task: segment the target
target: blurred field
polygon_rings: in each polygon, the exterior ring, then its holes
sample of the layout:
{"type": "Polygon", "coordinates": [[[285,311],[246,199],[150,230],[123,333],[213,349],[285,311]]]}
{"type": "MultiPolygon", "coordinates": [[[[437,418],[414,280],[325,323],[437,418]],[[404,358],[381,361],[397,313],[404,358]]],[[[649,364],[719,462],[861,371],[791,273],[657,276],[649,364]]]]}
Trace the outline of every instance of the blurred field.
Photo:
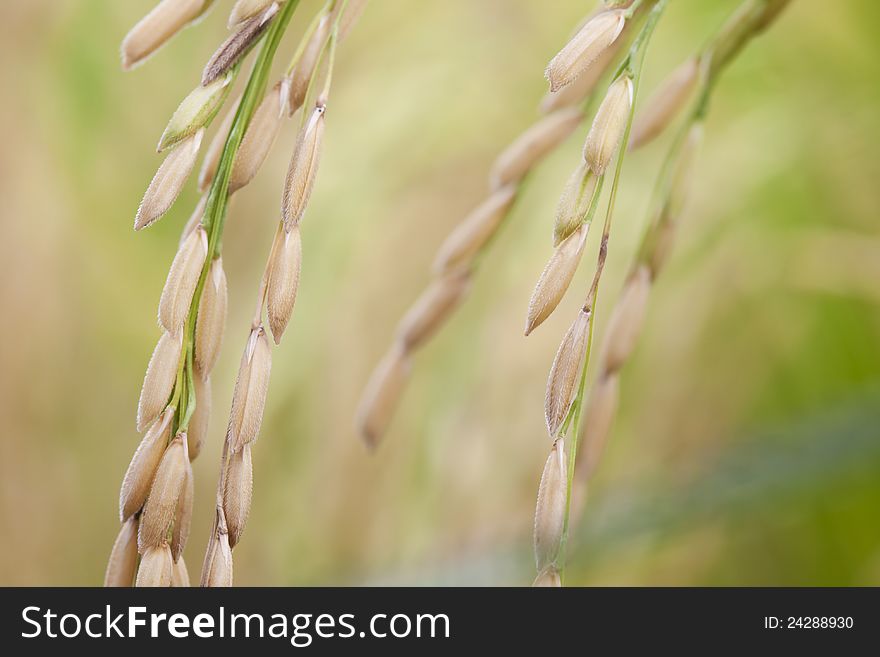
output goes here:
{"type": "MultiPolygon", "coordinates": [[[[370,456],[355,439],[352,419],[361,389],[401,314],[428,279],[428,264],[443,237],[483,194],[493,155],[536,117],[545,64],[592,5],[581,0],[451,0],[440,2],[374,0],[340,52],[321,172],[304,225],[304,267],[295,317],[275,358],[266,418],[255,452],[255,506],[235,563],[238,584],[528,584],[533,576],[530,549],[534,496],[548,445],[542,418],[547,369],[593,270],[595,235],[571,293],[551,319],[526,340],[521,329],[532,286],[550,253],[555,201],[577,159],[586,127],[539,169],[483,265],[471,298],[449,328],[421,354],[403,408],[379,452],[370,456]]],[[[880,169],[880,52],[878,3],[794,0],[789,11],[734,64],[715,95],[695,191],[672,262],[654,290],[644,341],[624,373],[621,415],[595,485],[568,575],[574,584],[763,585],[880,585],[880,169]]],[[[154,312],[181,227],[198,197],[192,183],[162,222],[138,235],[130,228],[141,195],[160,161],[153,149],[166,121],[226,31],[227,0],[130,75],[120,72],[117,45],[129,27],[153,5],[150,1],[41,0],[0,4],[0,120],[5,129],[0,159],[0,418],[1,585],[99,584],[117,526],[117,487],[138,440],[133,422],[143,371],[158,334],[154,312]]],[[[256,181],[234,198],[224,242],[231,305],[223,354],[215,372],[212,440],[196,462],[196,511],[186,561],[198,573],[209,528],[222,434],[257,283],[270,243],[295,125],[290,122],[256,181]]],[[[666,139],[627,159],[601,306],[598,336],[646,218],[650,192],[666,139]]],[[[738,3],[677,0],[664,17],[648,54],[645,92],[702,42],[738,3]]],[[[317,2],[304,1],[279,59],[286,60],[317,2]]]]}

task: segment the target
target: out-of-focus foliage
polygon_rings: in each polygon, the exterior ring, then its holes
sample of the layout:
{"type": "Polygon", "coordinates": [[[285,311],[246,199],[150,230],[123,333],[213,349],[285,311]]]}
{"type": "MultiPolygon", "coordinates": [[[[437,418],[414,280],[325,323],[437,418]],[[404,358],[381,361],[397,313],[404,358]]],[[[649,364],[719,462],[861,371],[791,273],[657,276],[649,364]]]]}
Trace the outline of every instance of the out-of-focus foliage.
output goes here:
{"type": "MultiPolygon", "coordinates": [[[[355,440],[352,416],[362,387],[400,315],[428,279],[428,265],[442,238],[484,193],[493,155],[533,120],[544,88],[543,67],[590,7],[580,0],[452,0],[445,2],[374,0],[339,53],[320,176],[303,227],[304,265],[295,316],[275,356],[266,419],[255,457],[255,500],[247,534],[236,552],[236,579],[240,584],[399,583],[524,584],[530,582],[529,543],[535,490],[547,449],[542,403],[547,370],[590,276],[596,245],[591,244],[570,296],[532,337],[521,336],[531,287],[550,253],[555,201],[578,158],[586,127],[537,171],[481,268],[472,296],[450,326],[417,360],[415,375],[386,443],[372,456],[355,440]]],[[[880,481],[878,385],[880,381],[880,122],[878,3],[795,0],[785,15],[732,66],[715,95],[692,204],[681,225],[674,257],[654,290],[644,339],[623,376],[621,415],[595,484],[567,577],[573,584],[880,584],[880,481]]],[[[119,70],[118,43],[150,1],[43,0],[0,5],[0,117],[5,132],[0,157],[0,345],[0,526],[3,532],[0,584],[97,584],[115,533],[118,484],[138,439],[133,420],[143,371],[156,338],[155,308],[180,230],[197,198],[192,182],[164,220],[137,236],[131,228],[137,202],[159,163],[154,144],[181,97],[197,83],[203,63],[225,36],[226,2],[129,75],[119,70]]],[[[223,430],[257,283],[270,244],[295,125],[290,122],[256,181],[234,198],[223,247],[231,296],[226,342],[216,371],[211,440],[195,464],[196,508],[187,561],[197,572],[207,538],[223,430]]],[[[599,315],[597,340],[645,221],[653,180],[668,138],[627,158],[599,315]]],[[[671,3],[647,55],[645,92],[702,43],[737,2],[681,0],[671,3]]],[[[316,2],[304,0],[280,59],[287,59],[316,2]]]]}

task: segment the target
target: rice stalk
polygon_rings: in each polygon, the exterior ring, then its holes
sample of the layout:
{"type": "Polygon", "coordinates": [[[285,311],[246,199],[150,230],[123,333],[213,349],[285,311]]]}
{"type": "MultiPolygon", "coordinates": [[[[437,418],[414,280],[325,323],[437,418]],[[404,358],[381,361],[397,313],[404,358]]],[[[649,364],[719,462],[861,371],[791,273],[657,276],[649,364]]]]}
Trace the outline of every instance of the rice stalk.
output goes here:
{"type": "MultiPolygon", "coordinates": [[[[588,334],[581,367],[580,387],[562,423],[555,422],[561,411],[549,415],[548,428],[559,427],[550,434],[556,441],[567,437],[570,443],[564,527],[558,555],[550,570],[541,570],[535,585],[554,584],[553,568],[559,572],[560,582],[564,573],[565,545],[570,526],[581,514],[585,501],[585,490],[605,448],[619,401],[620,370],[632,356],[643,325],[651,287],[669,253],[676,223],[682,212],[702,134],[702,125],[717,76],[747,42],[768,26],[789,0],[746,0],[701,52],[673,75],[652,102],[659,105],[644,109],[642,126],[637,140],[629,140],[633,125],[632,110],[621,140],[636,145],[646,143],[670,123],[696,89],[697,98],[675,141],[658,178],[659,207],[647,229],[608,325],[599,356],[599,367],[590,392],[586,394],[586,381],[592,335],[588,334]],[[699,72],[698,80],[693,82],[694,70],[699,72]]],[[[600,277],[606,261],[611,212],[623,154],[619,157],[596,270],[582,312],[594,311],[600,277]]],[[[547,388],[555,386],[563,392],[558,396],[565,400],[568,387],[555,384],[553,373],[547,388]]],[[[633,74],[636,88],[644,54],[642,50],[633,74]]],[[[662,0],[654,6],[654,15],[663,10],[666,1],[662,0]]],[[[650,20],[642,34],[654,27],[650,20]]],[[[594,154],[594,161],[601,163],[604,158],[594,154]]],[[[604,150],[598,145],[592,150],[597,154],[604,150]]],[[[572,340],[567,336],[560,351],[572,340]]],[[[553,410],[564,405],[557,402],[553,410]]]]}
{"type": "MultiPolygon", "coordinates": [[[[149,224],[168,209],[191,171],[205,129],[222,105],[245,54],[257,41],[264,41],[244,91],[210,150],[200,176],[204,194],[182,233],[179,248],[169,272],[157,313],[164,331],[151,358],[138,404],[137,429],[146,432],[125,476],[120,497],[120,514],[124,525],[112,552],[105,579],[108,585],[187,586],[190,580],[182,558],[192,521],[194,484],[191,462],[198,454],[205,439],[210,411],[210,373],[219,352],[226,318],[227,286],[219,248],[227,207],[233,166],[247,130],[264,95],[272,59],[299,0],[287,0],[279,11],[277,4],[257,17],[266,25],[247,24],[221,46],[207,68],[206,81],[186,97],[172,117],[160,141],[160,149],[171,148],[138,213],[137,229],[149,224]],[[142,554],[139,566],[131,556],[132,545],[142,554]]],[[[244,152],[251,176],[265,155],[260,137],[265,131],[255,130],[244,152]]],[[[226,568],[214,567],[215,579],[231,576],[231,560],[226,568]]],[[[269,347],[252,350],[259,358],[269,347]]],[[[253,413],[247,404],[243,416],[253,413]]]]}

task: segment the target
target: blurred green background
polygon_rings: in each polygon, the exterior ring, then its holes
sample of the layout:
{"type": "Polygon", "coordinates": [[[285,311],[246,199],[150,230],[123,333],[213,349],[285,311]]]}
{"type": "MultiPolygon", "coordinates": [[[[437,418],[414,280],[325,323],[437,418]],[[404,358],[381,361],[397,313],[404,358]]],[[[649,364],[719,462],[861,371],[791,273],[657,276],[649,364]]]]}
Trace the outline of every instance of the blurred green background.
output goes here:
{"type": "MultiPolygon", "coordinates": [[[[486,192],[486,173],[496,153],[537,117],[545,64],[593,5],[585,0],[374,0],[339,53],[320,175],[304,225],[304,262],[297,309],[274,362],[263,435],[256,446],[254,511],[235,558],[237,584],[529,584],[534,576],[530,547],[534,495],[549,445],[542,418],[547,369],[593,272],[595,233],[571,293],[533,337],[522,337],[524,313],[537,276],[549,256],[555,202],[580,153],[586,126],[539,168],[481,268],[471,297],[449,327],[417,359],[414,377],[384,445],[370,456],[354,436],[353,417],[360,392],[402,313],[429,279],[428,264],[444,236],[486,192]]],[[[569,584],[720,585],[880,585],[880,122],[880,5],[872,0],[795,0],[776,26],[748,47],[722,81],[713,104],[697,180],[672,261],[654,289],[644,338],[623,376],[621,414],[597,477],[567,575],[569,584]]],[[[133,421],[144,368],[157,337],[156,304],[182,227],[197,199],[193,180],[164,220],[137,235],[131,229],[137,203],[159,163],[154,146],[171,112],[198,80],[203,63],[224,37],[228,0],[130,74],[119,70],[118,45],[128,28],[153,6],[150,1],[42,0],[0,4],[0,119],[4,128],[0,165],[0,345],[0,528],[0,585],[99,584],[116,530],[118,485],[138,440],[133,421]]],[[[222,435],[258,280],[270,245],[296,123],[290,122],[255,182],[234,197],[224,242],[231,303],[224,350],[214,375],[214,405],[210,441],[195,464],[197,506],[186,560],[196,578],[209,531],[222,435]]],[[[668,138],[627,158],[598,324],[598,338],[646,219],[650,193],[668,138]]],[[[671,68],[699,46],[736,6],[736,1],[675,0],[662,20],[648,54],[642,99],[671,68]]],[[[298,12],[278,60],[286,60],[318,3],[310,0],[298,12]]]]}

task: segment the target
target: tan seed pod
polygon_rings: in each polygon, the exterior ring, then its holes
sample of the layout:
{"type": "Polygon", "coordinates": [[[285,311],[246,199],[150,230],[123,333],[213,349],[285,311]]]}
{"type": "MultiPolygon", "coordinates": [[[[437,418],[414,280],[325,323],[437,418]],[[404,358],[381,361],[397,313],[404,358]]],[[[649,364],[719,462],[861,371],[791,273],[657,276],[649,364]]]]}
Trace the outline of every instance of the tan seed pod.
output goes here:
{"type": "Polygon", "coordinates": [[[228,528],[228,540],[231,548],[235,547],[242,535],[250,512],[253,487],[253,471],[251,451],[250,445],[244,445],[242,449],[231,454],[229,458],[227,474],[224,482],[223,499],[223,506],[228,528]]]}
{"type": "Polygon", "coordinates": [[[632,78],[626,76],[622,76],[613,82],[597,112],[587,137],[584,149],[584,159],[596,175],[602,175],[617,151],[625,133],[631,111],[634,91],[632,78]]]}
{"type": "Polygon", "coordinates": [[[233,580],[233,561],[231,548],[229,543],[225,518],[222,508],[218,508],[216,520],[203,565],[200,582],[202,587],[231,587],[233,580]]]}
{"type": "Polygon", "coordinates": [[[201,82],[203,86],[209,85],[227,72],[246,55],[264,33],[277,13],[280,5],[276,2],[272,2],[264,11],[241,24],[237,31],[225,40],[210,58],[204,69],[201,82]]]}
{"type": "Polygon", "coordinates": [[[581,163],[569,178],[558,206],[554,226],[553,245],[557,246],[583,224],[591,209],[598,198],[598,188],[599,177],[594,174],[585,163],[581,163]]]}
{"type": "Polygon", "coordinates": [[[560,438],[555,442],[545,465],[540,482],[534,522],[534,549],[537,569],[540,571],[555,562],[561,546],[567,501],[567,468],[564,441],[560,438]]]}
{"type": "Polygon", "coordinates": [[[298,137],[287,173],[282,200],[282,216],[285,230],[289,232],[294,224],[299,223],[311,196],[319,164],[323,137],[325,106],[318,104],[298,137]]]}
{"type": "Polygon", "coordinates": [[[556,91],[569,84],[588,69],[599,57],[618,37],[626,24],[625,12],[621,10],[609,10],[598,14],[588,21],[550,62],[544,74],[550,83],[550,91],[556,91]]]}
{"type": "Polygon", "coordinates": [[[133,585],[137,568],[137,528],[138,522],[136,517],[132,516],[124,522],[114,543],[105,573],[104,587],[129,587],[133,585]]]}
{"type": "Polygon", "coordinates": [[[582,225],[557,247],[542,273],[530,300],[524,335],[528,335],[548,317],[558,305],[567,290],[580,262],[588,231],[588,225],[582,225]]]}
{"type": "Polygon", "coordinates": [[[254,113],[235,158],[229,180],[229,193],[233,193],[250,182],[263,164],[277,137],[284,117],[287,98],[287,80],[282,80],[266,95],[254,113]]]}
{"type": "Polygon", "coordinates": [[[196,406],[190,421],[187,442],[189,454],[189,460],[193,461],[199,454],[207,437],[212,404],[212,393],[210,377],[197,375],[194,379],[196,406]]]}
{"type": "Polygon", "coordinates": [[[208,125],[213,119],[225,100],[231,88],[231,83],[234,77],[234,72],[230,72],[205,86],[198,86],[185,97],[173,114],[160,139],[157,149],[160,152],[186,139],[208,125]]]}
{"type": "Polygon", "coordinates": [[[139,551],[143,554],[148,548],[162,545],[172,524],[185,483],[188,461],[185,443],[185,434],[179,434],[167,447],[154,477],[147,500],[140,518],[138,542],[139,551]]]}
{"type": "Polygon", "coordinates": [[[340,42],[345,39],[354,25],[358,22],[364,11],[367,4],[367,0],[348,0],[348,3],[337,3],[336,7],[333,11],[344,11],[339,21],[337,37],[340,42]]]}
{"type": "Polygon", "coordinates": [[[311,36],[291,74],[289,89],[288,113],[291,115],[302,106],[306,99],[309,84],[317,66],[323,48],[329,37],[332,24],[329,15],[325,15],[320,20],[315,30],[311,36]]]}
{"type": "Polygon", "coordinates": [[[160,325],[170,333],[178,333],[187,317],[208,251],[208,239],[205,229],[200,224],[187,238],[179,248],[171,265],[160,299],[158,317],[160,325]]]}
{"type": "Polygon", "coordinates": [[[558,571],[554,566],[549,566],[541,571],[533,582],[533,587],[561,587],[561,579],[558,571]]]}
{"type": "Polygon", "coordinates": [[[211,185],[218,166],[224,148],[241,100],[240,95],[229,108],[211,140],[205,154],[198,178],[198,189],[201,193],[205,193],[211,185]]]}
{"type": "Polygon", "coordinates": [[[507,185],[494,192],[465,218],[452,232],[441,246],[434,261],[433,270],[438,275],[457,269],[469,268],[474,258],[490,240],[507,214],[516,195],[516,185],[507,185]]]}
{"type": "Polygon", "coordinates": [[[610,433],[617,407],[619,392],[619,376],[613,373],[599,378],[588,396],[580,436],[581,454],[576,461],[577,477],[582,482],[589,479],[597,466],[610,433]]]}
{"type": "Polygon", "coordinates": [[[122,69],[129,70],[144,60],[188,24],[202,15],[212,4],[214,0],[162,0],[156,7],[132,28],[123,40],[121,47],[122,69]]]}
{"type": "Polygon", "coordinates": [[[232,450],[237,451],[247,444],[257,439],[262,421],[271,370],[271,348],[264,328],[259,326],[251,332],[241,360],[240,367],[233,394],[232,408],[226,438],[232,450]]]}
{"type": "Polygon", "coordinates": [[[272,3],[282,4],[284,0],[237,0],[231,9],[227,24],[228,28],[231,29],[238,27],[242,23],[265,11],[272,3]]]}
{"type": "Polygon", "coordinates": [[[585,71],[569,84],[554,92],[548,91],[541,102],[540,109],[543,113],[548,114],[559,109],[580,104],[594,92],[598,84],[611,65],[619,51],[623,41],[619,38],[609,47],[605,49],[585,71]]]}
{"type": "Polygon", "coordinates": [[[174,414],[174,407],[168,407],[148,430],[138,447],[129,465],[123,480],[120,495],[120,518],[124,521],[131,517],[143,507],[149,493],[151,483],[170,439],[171,424],[174,414]]]}
{"type": "Polygon", "coordinates": [[[170,587],[173,569],[173,562],[170,549],[166,542],[162,542],[160,545],[151,547],[145,551],[141,560],[137,575],[136,582],[136,587],[170,587]]]}
{"type": "Polygon", "coordinates": [[[397,330],[397,338],[407,350],[412,351],[427,342],[446,321],[470,289],[470,273],[466,271],[452,271],[433,281],[401,320],[397,330]]]}
{"type": "Polygon", "coordinates": [[[171,545],[172,557],[175,563],[180,561],[190,533],[194,498],[194,478],[189,458],[185,458],[185,478],[174,515],[171,545]]]}
{"type": "Polygon", "coordinates": [[[607,372],[615,372],[625,363],[634,349],[643,325],[651,286],[651,274],[647,265],[641,265],[627,280],[618,303],[614,309],[607,327],[603,353],[603,369],[607,372]]]}
{"type": "Polygon", "coordinates": [[[140,230],[153,223],[167,212],[173,204],[187,180],[195,163],[204,132],[198,129],[192,136],[178,144],[165,158],[150,183],[138,208],[134,223],[134,230],[140,230]]]}
{"type": "Polygon", "coordinates": [[[568,414],[577,391],[588,338],[591,318],[590,313],[581,309],[563,339],[553,362],[548,380],[545,401],[545,418],[549,436],[554,437],[568,414]]]}
{"type": "Polygon", "coordinates": [[[171,585],[173,587],[191,587],[188,571],[184,560],[181,556],[172,566],[171,585]]]}
{"type": "Polygon", "coordinates": [[[181,233],[178,245],[178,249],[182,245],[189,235],[194,231],[196,227],[200,225],[203,218],[206,207],[208,195],[204,193],[201,197],[192,213],[186,223],[181,233]]]}
{"type": "Polygon", "coordinates": [[[583,113],[578,108],[566,108],[545,116],[529,128],[507,147],[497,158],[490,172],[490,185],[493,190],[497,190],[510,184],[519,182],[531,168],[569,136],[577,127],[583,119],[583,113]]]}
{"type": "Polygon", "coordinates": [[[269,273],[267,293],[267,311],[269,323],[275,343],[279,344],[282,336],[290,320],[295,303],[301,270],[302,250],[300,230],[298,224],[294,224],[289,232],[281,230],[277,232],[269,266],[269,273]]]}
{"type": "Polygon", "coordinates": [[[222,344],[227,315],[228,296],[227,281],[221,257],[217,257],[213,260],[205,281],[199,305],[195,333],[195,348],[194,357],[197,370],[202,377],[206,377],[212,370],[219,355],[222,344]]]}
{"type": "Polygon", "coordinates": [[[152,354],[145,376],[139,400],[136,425],[138,431],[143,431],[162,411],[167,403],[173,389],[177,373],[182,344],[182,335],[173,336],[166,331],[160,338],[152,354]]]}
{"type": "Polygon", "coordinates": [[[410,373],[411,367],[409,356],[401,345],[395,344],[378,365],[371,376],[358,407],[356,425],[359,434],[369,448],[375,448],[385,433],[404,389],[410,373]]]}
{"type": "Polygon", "coordinates": [[[686,104],[694,89],[699,77],[698,59],[694,57],[689,59],[675,69],[660,85],[658,89],[648,100],[643,111],[637,115],[633,123],[629,144],[629,149],[635,149],[648,143],[661,133],[675,118],[686,104]]]}

